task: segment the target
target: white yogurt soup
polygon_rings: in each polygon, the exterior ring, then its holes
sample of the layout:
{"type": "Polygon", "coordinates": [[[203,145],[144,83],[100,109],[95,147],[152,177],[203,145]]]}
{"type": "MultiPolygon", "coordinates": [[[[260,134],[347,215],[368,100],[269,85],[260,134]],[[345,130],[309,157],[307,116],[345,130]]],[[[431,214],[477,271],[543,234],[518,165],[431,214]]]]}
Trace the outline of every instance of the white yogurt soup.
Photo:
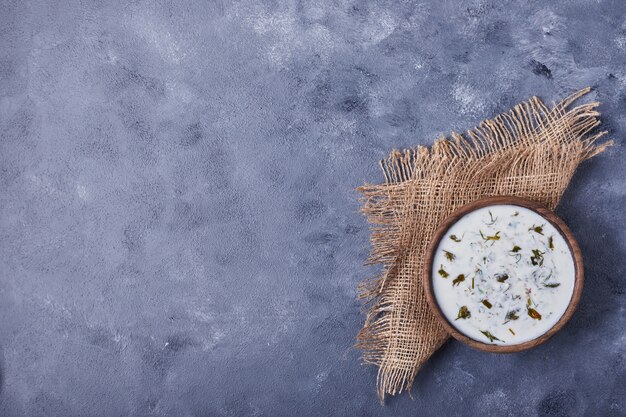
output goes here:
{"type": "Polygon", "coordinates": [[[559,231],[543,217],[534,211],[516,205],[493,205],[470,212],[453,224],[443,236],[433,258],[432,273],[432,287],[435,298],[446,319],[460,332],[473,339],[487,344],[514,345],[535,339],[550,330],[565,312],[573,295],[575,272],[573,256],[567,243],[559,231]]]}

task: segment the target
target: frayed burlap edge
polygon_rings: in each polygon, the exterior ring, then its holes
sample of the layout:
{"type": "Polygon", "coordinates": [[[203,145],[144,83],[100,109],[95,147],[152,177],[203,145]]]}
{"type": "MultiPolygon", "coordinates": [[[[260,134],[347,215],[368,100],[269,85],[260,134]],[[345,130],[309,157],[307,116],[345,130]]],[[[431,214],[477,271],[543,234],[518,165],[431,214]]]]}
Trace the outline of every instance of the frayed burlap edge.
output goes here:
{"type": "Polygon", "coordinates": [[[421,275],[424,253],[437,225],[456,208],[482,197],[498,195],[515,195],[539,201],[551,208],[556,206],[578,165],[583,161],[604,151],[612,142],[595,144],[606,132],[595,132],[600,124],[597,101],[571,108],[573,102],[591,90],[587,88],[575,93],[549,109],[536,97],[515,106],[512,110],[485,121],[464,136],[454,133],[451,139],[438,139],[431,149],[421,146],[401,152],[393,151],[389,157],[381,162],[385,183],[378,185],[365,185],[359,188],[363,203],[362,211],[371,225],[371,255],[367,264],[383,264],[381,275],[360,284],[360,298],[366,300],[367,313],[364,325],[357,338],[357,347],[363,349],[363,362],[378,365],[377,388],[379,398],[382,403],[386,394],[394,395],[410,389],[418,371],[425,362],[449,337],[429,310],[421,284],[421,275]]]}

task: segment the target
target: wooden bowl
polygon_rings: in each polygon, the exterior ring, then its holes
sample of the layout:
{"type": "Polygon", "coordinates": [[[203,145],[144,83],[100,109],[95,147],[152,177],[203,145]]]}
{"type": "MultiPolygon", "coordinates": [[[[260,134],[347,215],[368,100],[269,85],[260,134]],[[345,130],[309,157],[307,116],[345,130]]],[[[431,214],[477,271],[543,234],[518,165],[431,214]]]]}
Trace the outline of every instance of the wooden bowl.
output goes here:
{"type": "Polygon", "coordinates": [[[476,349],[489,352],[500,353],[510,353],[517,352],[532,348],[542,344],[562,328],[571,318],[579,302],[582,292],[584,276],[582,257],[580,249],[571,231],[561,219],[551,210],[539,203],[523,198],[511,196],[498,196],[479,199],[458,209],[439,225],[427,250],[423,273],[423,284],[427,300],[430,307],[437,319],[454,338],[476,349]],[[566,241],[572,255],[575,268],[574,289],[568,307],[556,324],[545,333],[535,339],[514,345],[498,345],[483,343],[466,336],[455,328],[446,318],[442,312],[433,293],[432,278],[433,259],[440,242],[450,227],[466,214],[475,210],[491,205],[510,205],[523,207],[531,210],[540,215],[553,225],[566,241]]]}

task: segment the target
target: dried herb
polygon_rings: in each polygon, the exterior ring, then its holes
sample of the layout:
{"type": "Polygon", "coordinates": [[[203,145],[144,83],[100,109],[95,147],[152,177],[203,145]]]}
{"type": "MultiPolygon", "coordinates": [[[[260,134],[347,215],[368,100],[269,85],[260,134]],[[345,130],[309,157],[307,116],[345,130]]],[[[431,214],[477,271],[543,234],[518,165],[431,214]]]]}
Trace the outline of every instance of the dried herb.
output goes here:
{"type": "Polygon", "coordinates": [[[528,314],[530,317],[537,320],[541,320],[542,316],[541,315],[538,311],[534,309],[529,307],[528,309],[527,307],[528,314]]]}
{"type": "Polygon", "coordinates": [[[472,289],[474,289],[474,286],[475,282],[474,277],[472,277],[472,289]]]}
{"type": "Polygon", "coordinates": [[[544,225],[538,226],[533,225],[530,229],[527,230],[532,231],[533,231],[538,234],[543,235],[543,226],[544,225]]]}
{"type": "Polygon", "coordinates": [[[519,211],[515,211],[512,216],[518,216],[519,215],[519,211]]]}
{"type": "Polygon", "coordinates": [[[487,236],[483,235],[482,231],[479,230],[481,236],[483,240],[488,241],[495,241],[500,240],[500,231],[498,231],[492,236],[487,236]]]}
{"type": "Polygon", "coordinates": [[[492,308],[492,304],[486,299],[482,301],[482,304],[488,308],[490,309],[492,308]]]}
{"type": "Polygon", "coordinates": [[[452,253],[448,251],[444,250],[444,254],[447,260],[452,261],[455,259],[455,255],[452,253]]]}
{"type": "Polygon", "coordinates": [[[498,218],[496,216],[495,220],[491,211],[488,211],[490,218],[490,222],[488,223],[484,223],[487,225],[494,225],[498,218]]]}
{"type": "Polygon", "coordinates": [[[443,269],[443,265],[441,265],[439,271],[438,269],[438,273],[441,277],[446,278],[449,276],[449,273],[447,272],[443,269]]]}
{"type": "Polygon", "coordinates": [[[509,278],[508,274],[496,274],[495,276],[497,281],[501,283],[503,283],[509,278]]]}
{"type": "Polygon", "coordinates": [[[554,250],[553,236],[550,236],[548,240],[548,243],[549,249],[554,250]]]}
{"type": "Polygon", "coordinates": [[[505,322],[502,324],[505,324],[510,321],[519,319],[519,317],[516,310],[514,310],[508,312],[505,317],[505,322]]]}
{"type": "Polygon", "coordinates": [[[512,335],[515,335],[515,332],[510,328],[507,329],[511,332],[512,335]]]}
{"type": "Polygon", "coordinates": [[[561,283],[551,283],[547,284],[544,284],[545,287],[551,288],[555,288],[561,285],[559,284],[561,283]]]}
{"type": "Polygon", "coordinates": [[[510,252],[515,253],[519,252],[522,249],[518,246],[516,245],[515,244],[510,252]]]}
{"type": "Polygon", "coordinates": [[[465,275],[463,274],[461,274],[457,276],[458,277],[454,279],[452,283],[453,283],[453,287],[454,286],[458,285],[465,280],[465,275]]]}
{"type": "Polygon", "coordinates": [[[460,240],[456,235],[450,235],[449,238],[455,242],[461,242],[461,238],[460,240]]]}
{"type": "Polygon", "coordinates": [[[481,333],[487,337],[490,341],[490,342],[494,342],[494,340],[495,340],[499,341],[504,342],[504,341],[498,338],[493,335],[488,331],[481,331],[481,333]]]}
{"type": "Polygon", "coordinates": [[[532,250],[533,256],[530,257],[530,258],[532,265],[537,266],[537,265],[542,266],[543,264],[543,256],[546,252],[542,252],[538,249],[534,249],[532,250]]]}
{"type": "Polygon", "coordinates": [[[471,317],[471,313],[468,308],[467,306],[464,306],[460,307],[457,317],[455,320],[462,319],[466,319],[471,317]]]}

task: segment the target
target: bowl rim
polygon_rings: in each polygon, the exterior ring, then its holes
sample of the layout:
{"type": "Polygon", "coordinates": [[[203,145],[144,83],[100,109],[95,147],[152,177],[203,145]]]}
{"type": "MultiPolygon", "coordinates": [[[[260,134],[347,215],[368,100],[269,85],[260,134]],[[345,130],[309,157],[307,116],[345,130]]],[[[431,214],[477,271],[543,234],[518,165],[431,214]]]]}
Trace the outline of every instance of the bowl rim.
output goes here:
{"type": "Polygon", "coordinates": [[[573,233],[561,219],[551,210],[542,204],[532,200],[515,196],[493,196],[476,200],[457,209],[440,224],[435,231],[427,249],[422,278],[424,291],[429,307],[439,322],[452,337],[478,350],[495,353],[511,353],[523,351],[537,346],[543,343],[563,328],[573,315],[580,301],[584,280],[584,274],[582,254],[573,233]],[[574,286],[573,293],[567,308],[558,321],[545,333],[532,340],[513,345],[498,345],[480,342],[460,332],[448,321],[442,312],[433,293],[432,278],[433,262],[435,253],[441,240],[450,227],[467,214],[478,209],[495,205],[511,205],[530,209],[549,221],[565,239],[571,252],[575,268],[574,286]]]}

